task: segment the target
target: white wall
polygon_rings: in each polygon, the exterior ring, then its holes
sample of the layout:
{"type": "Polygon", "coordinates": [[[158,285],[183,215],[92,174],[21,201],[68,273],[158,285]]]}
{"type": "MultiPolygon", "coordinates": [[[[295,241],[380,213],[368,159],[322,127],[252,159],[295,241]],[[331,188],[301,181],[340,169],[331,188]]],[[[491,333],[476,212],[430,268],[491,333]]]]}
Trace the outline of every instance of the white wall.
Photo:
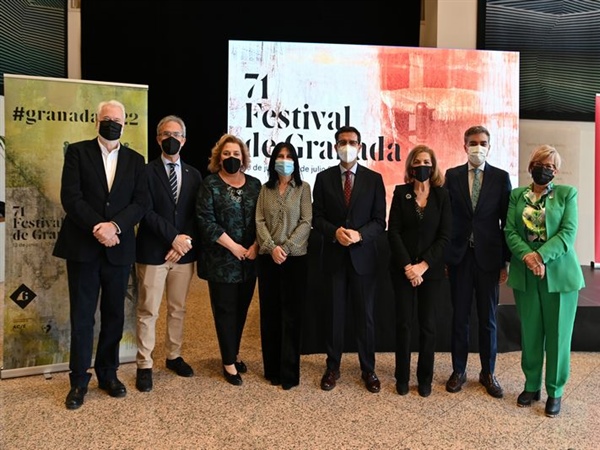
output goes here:
{"type": "MultiPolygon", "coordinates": [[[[528,120],[519,120],[520,134],[519,143],[520,167],[526,166],[531,150],[537,145],[544,143],[551,144],[557,148],[563,159],[563,167],[557,177],[557,182],[576,186],[579,191],[579,230],[575,247],[582,265],[589,265],[594,258],[594,202],[595,198],[594,187],[595,174],[594,170],[595,152],[595,124],[591,122],[571,122],[528,120]]],[[[422,26],[421,35],[427,45],[442,48],[452,48],[475,49],[477,30],[477,0],[425,0],[425,22],[422,26]]],[[[519,185],[525,185],[531,181],[526,170],[520,169],[519,185]]]]}

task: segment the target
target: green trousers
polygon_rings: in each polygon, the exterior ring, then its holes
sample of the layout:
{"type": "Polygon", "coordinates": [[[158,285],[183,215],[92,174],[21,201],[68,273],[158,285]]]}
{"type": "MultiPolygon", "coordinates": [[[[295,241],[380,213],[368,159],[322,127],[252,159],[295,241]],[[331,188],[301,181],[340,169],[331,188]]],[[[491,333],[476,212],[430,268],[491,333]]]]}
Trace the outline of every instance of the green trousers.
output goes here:
{"type": "Polygon", "coordinates": [[[541,389],[544,360],[544,352],[546,358],[545,385],[548,396],[553,397],[561,397],[570,373],[570,360],[571,344],[578,299],[579,291],[554,293],[548,292],[546,279],[540,279],[527,270],[526,291],[514,290],[515,303],[521,324],[521,344],[522,350],[521,365],[525,378],[525,390],[533,392],[541,389]]]}

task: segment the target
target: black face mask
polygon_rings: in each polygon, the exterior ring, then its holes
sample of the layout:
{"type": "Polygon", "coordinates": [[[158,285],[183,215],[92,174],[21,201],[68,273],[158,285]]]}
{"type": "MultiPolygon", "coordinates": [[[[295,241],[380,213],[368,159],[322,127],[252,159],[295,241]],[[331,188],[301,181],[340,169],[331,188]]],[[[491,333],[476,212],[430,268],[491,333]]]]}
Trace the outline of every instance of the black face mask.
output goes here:
{"type": "Polygon", "coordinates": [[[431,175],[432,170],[432,166],[418,166],[411,169],[411,173],[412,177],[420,182],[423,182],[429,179],[431,175]]]}
{"type": "Polygon", "coordinates": [[[234,174],[240,170],[241,164],[241,160],[235,157],[231,157],[224,159],[222,162],[223,167],[226,172],[230,174],[234,174]]]}
{"type": "Polygon", "coordinates": [[[546,185],[552,181],[554,177],[553,170],[546,168],[542,166],[534,166],[531,171],[531,173],[533,180],[537,185],[542,186],[546,185]]]}
{"type": "Polygon", "coordinates": [[[178,153],[181,147],[181,143],[175,138],[171,136],[161,141],[161,147],[164,153],[168,155],[174,155],[178,153]]]}
{"type": "Polygon", "coordinates": [[[104,120],[99,123],[99,134],[104,138],[109,141],[114,141],[120,139],[121,133],[123,127],[120,123],[110,120],[104,120]]]}

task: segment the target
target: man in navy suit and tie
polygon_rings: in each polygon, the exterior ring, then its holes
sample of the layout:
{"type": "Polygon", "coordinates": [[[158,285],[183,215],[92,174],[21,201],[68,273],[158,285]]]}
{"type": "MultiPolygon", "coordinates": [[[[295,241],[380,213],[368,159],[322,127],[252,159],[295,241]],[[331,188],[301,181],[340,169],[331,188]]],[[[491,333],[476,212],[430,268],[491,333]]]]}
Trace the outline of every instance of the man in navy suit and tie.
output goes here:
{"type": "Polygon", "coordinates": [[[446,391],[453,393],[460,391],[467,378],[466,372],[469,347],[469,322],[472,304],[474,297],[478,316],[479,349],[481,365],[479,381],[491,396],[497,398],[503,397],[503,391],[494,374],[497,351],[497,335],[496,312],[499,300],[499,284],[507,280],[507,264],[510,255],[503,231],[505,225],[510,193],[512,188],[509,173],[485,162],[491,148],[489,131],[484,126],[474,126],[465,131],[464,138],[464,149],[468,159],[467,163],[447,170],[445,185],[450,195],[452,214],[452,233],[450,243],[446,249],[446,261],[450,283],[453,311],[451,345],[453,372],[446,384],[446,391]]]}
{"type": "Polygon", "coordinates": [[[151,199],[151,207],[142,220],[137,234],[136,263],[139,285],[137,309],[137,356],[136,389],[146,393],[153,388],[152,371],[153,364],[152,353],[155,347],[156,325],[164,292],[166,298],[166,366],[180,376],[193,377],[193,368],[181,357],[186,299],[194,270],[194,263],[197,257],[196,248],[193,244],[196,237],[195,211],[197,194],[202,178],[199,170],[181,161],[180,152],[186,141],[186,127],[182,119],[174,114],[162,118],[157,127],[157,140],[162,155],[147,164],[148,186],[151,199]]]}
{"type": "Polygon", "coordinates": [[[115,100],[99,103],[96,120],[98,132],[97,138],[70,144],[66,150],[61,182],[61,202],[66,214],[52,255],[66,259],[70,306],[71,340],[69,369],[71,387],[65,402],[67,409],[78,409],[83,403],[91,375],[88,371],[92,359],[94,339],[94,315],[100,301],[100,330],[94,365],[99,387],[113,397],[125,397],[127,388],[116,378],[119,362],[119,347],[124,325],[124,304],[131,268],[135,260],[135,227],[149,207],[144,156],[120,143],[126,117],[124,105],[115,100]]]}
{"type": "Polygon", "coordinates": [[[357,163],[359,150],[362,146],[360,133],[355,127],[343,126],[335,134],[335,148],[341,161],[339,165],[328,168],[317,175],[313,192],[313,227],[324,237],[323,259],[328,303],[326,309],[326,348],[327,352],[326,369],[321,381],[321,389],[328,391],[334,388],[340,376],[340,364],[344,346],[344,333],[346,310],[353,311],[360,367],[366,388],[373,393],[380,392],[380,382],[375,372],[375,350],[374,305],[378,253],[376,244],[377,238],[385,231],[386,207],[384,182],[380,174],[357,163]]]}

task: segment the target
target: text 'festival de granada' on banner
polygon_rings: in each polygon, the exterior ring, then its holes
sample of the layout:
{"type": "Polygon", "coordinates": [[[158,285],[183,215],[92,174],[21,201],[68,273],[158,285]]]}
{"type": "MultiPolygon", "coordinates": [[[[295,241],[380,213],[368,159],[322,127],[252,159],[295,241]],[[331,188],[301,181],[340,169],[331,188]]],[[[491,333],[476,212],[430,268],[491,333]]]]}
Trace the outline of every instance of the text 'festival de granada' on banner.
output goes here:
{"type": "MultiPolygon", "coordinates": [[[[147,157],[147,86],[13,75],[5,75],[6,187],[6,270],[4,295],[4,334],[2,378],[68,370],[70,339],[69,300],[65,262],[51,255],[64,215],[60,200],[60,187],[64,153],[69,143],[96,137],[96,109],[101,101],[116,99],[125,105],[126,122],[121,142],[147,157]]],[[[126,320],[120,354],[122,361],[134,361],[136,349],[135,306],[137,289],[132,278],[126,302],[126,320]]]]}
{"type": "Polygon", "coordinates": [[[229,41],[229,131],[247,142],[253,159],[249,172],[265,182],[269,155],[274,144],[287,140],[295,146],[299,154],[303,179],[313,186],[316,173],[339,162],[334,147],[334,135],[337,128],[346,125],[355,126],[362,134],[362,149],[359,154],[359,162],[381,173],[384,179],[389,207],[395,185],[404,183],[404,160],[409,151],[418,144],[426,144],[435,151],[442,171],[466,161],[463,145],[463,136],[466,129],[474,125],[485,125],[490,131],[492,149],[489,162],[508,171],[516,186],[518,179],[519,56],[516,52],[279,42],[229,41]]]}

